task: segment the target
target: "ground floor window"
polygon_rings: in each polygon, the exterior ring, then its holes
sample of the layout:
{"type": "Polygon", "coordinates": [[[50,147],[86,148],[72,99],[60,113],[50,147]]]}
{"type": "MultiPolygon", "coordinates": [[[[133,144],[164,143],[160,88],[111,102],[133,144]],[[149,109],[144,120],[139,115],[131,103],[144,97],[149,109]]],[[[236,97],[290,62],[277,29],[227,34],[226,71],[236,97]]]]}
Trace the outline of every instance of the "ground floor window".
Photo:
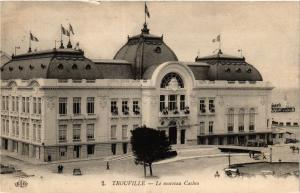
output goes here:
{"type": "Polygon", "coordinates": [[[228,136],[227,140],[227,144],[234,144],[234,136],[228,136]]]}
{"type": "Polygon", "coordinates": [[[116,153],[116,144],[111,144],[111,150],[113,155],[117,154],[116,153]]]}
{"type": "Polygon", "coordinates": [[[123,148],[123,153],[126,154],[127,154],[127,148],[128,144],[126,143],[124,143],[122,144],[123,148]]]}
{"type": "Polygon", "coordinates": [[[93,155],[94,154],[95,146],[96,145],[88,145],[87,148],[87,154],[89,155],[93,155]]]}
{"type": "Polygon", "coordinates": [[[59,150],[60,157],[65,157],[66,156],[67,148],[68,147],[60,147],[59,150]]]}

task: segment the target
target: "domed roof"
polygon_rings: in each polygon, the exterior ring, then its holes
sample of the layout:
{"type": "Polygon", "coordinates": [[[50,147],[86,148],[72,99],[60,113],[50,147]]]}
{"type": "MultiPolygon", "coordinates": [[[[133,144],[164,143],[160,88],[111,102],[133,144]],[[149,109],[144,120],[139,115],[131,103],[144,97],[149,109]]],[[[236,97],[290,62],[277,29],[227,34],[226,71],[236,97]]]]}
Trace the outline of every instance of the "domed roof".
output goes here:
{"type": "Polygon", "coordinates": [[[174,52],[165,44],[163,40],[163,36],[160,37],[150,34],[146,22],[142,30],[141,29],[141,34],[132,37],[128,37],[127,43],[123,46],[119,50],[114,57],[114,59],[125,60],[131,63],[133,68],[133,72],[135,79],[143,79],[143,73],[151,66],[157,66],[162,63],[169,61],[178,61],[178,59],[174,52]]]}
{"type": "Polygon", "coordinates": [[[84,57],[84,53],[80,50],[68,49],[55,49],[49,50],[36,52],[32,52],[11,57],[13,58],[1,68],[1,79],[5,80],[12,79],[32,79],[36,78],[53,79],[102,79],[103,75],[92,61],[84,57]]]}
{"type": "Polygon", "coordinates": [[[227,55],[223,54],[221,50],[220,49],[218,53],[217,54],[205,57],[199,58],[194,59],[198,62],[206,63],[210,65],[208,72],[208,76],[209,80],[217,80],[238,81],[263,81],[262,77],[260,73],[255,67],[250,64],[246,62],[244,57],[239,57],[227,55]]]}

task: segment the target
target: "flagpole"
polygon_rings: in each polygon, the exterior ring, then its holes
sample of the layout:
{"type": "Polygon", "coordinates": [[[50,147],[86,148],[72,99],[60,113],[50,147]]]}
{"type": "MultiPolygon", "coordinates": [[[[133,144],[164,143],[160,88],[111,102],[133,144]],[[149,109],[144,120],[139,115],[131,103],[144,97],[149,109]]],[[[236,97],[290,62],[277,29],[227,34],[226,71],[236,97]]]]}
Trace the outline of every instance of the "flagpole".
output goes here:
{"type": "Polygon", "coordinates": [[[30,30],[29,37],[29,48],[28,52],[29,52],[33,51],[31,49],[31,32],[30,30]]]}
{"type": "Polygon", "coordinates": [[[61,23],[61,44],[59,48],[62,49],[64,48],[63,44],[62,35],[62,28],[63,30],[62,25],[61,23]]]}
{"type": "Polygon", "coordinates": [[[146,3],[145,1],[144,11],[144,15],[145,25],[146,23],[146,3]]]}
{"type": "Polygon", "coordinates": [[[220,36],[219,47],[219,51],[221,51],[221,33],[220,36]]]}

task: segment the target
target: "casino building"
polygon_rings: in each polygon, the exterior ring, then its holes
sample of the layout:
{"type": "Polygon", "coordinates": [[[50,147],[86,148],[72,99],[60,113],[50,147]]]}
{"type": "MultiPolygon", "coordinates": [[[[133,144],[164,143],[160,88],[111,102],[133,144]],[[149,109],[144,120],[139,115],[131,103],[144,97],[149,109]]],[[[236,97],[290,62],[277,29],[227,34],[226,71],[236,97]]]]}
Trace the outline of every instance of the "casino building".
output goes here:
{"type": "Polygon", "coordinates": [[[152,35],[145,23],[139,35],[128,37],[126,44],[122,46],[111,60],[98,59],[92,60],[84,56],[84,51],[72,47],[33,52],[13,56],[1,69],[1,149],[10,153],[43,161],[48,161],[86,158],[125,154],[130,151],[130,130],[142,125],[164,131],[173,145],[201,145],[205,144],[224,145],[246,145],[250,143],[267,143],[272,141],[270,115],[270,96],[272,88],[271,84],[264,81],[259,71],[243,57],[226,55],[220,49],[217,54],[205,57],[196,57],[195,62],[185,62],[179,61],[175,53],[164,41],[163,36],[152,35]]]}

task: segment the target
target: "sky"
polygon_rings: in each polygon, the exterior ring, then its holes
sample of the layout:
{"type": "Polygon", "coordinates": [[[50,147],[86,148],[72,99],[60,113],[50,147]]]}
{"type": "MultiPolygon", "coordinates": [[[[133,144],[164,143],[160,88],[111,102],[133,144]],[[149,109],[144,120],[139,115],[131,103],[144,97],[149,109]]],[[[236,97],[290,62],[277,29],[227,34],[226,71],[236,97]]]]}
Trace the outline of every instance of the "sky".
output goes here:
{"type": "MultiPolygon", "coordinates": [[[[255,66],[261,73],[265,81],[270,81],[276,88],[299,88],[300,35],[300,2],[294,2],[147,2],[151,18],[147,19],[151,34],[164,35],[164,41],[176,54],[180,61],[193,61],[198,54],[202,56],[211,55],[214,50],[218,48],[218,44],[211,40],[221,33],[221,47],[223,52],[230,55],[240,55],[237,50],[242,49],[247,62],[255,66]]],[[[16,54],[24,53],[28,51],[29,30],[38,38],[40,42],[32,42],[32,49],[42,50],[54,48],[55,40],[60,40],[60,25],[63,24],[66,28],[70,22],[76,34],[71,37],[72,43],[79,42],[81,47],[85,52],[86,57],[94,59],[111,59],[122,45],[126,43],[128,35],[132,36],[140,33],[144,19],[144,2],[102,2],[98,3],[78,2],[2,2],[1,11],[1,50],[12,55],[16,46],[20,46],[16,54]]],[[[65,36],[64,43],[68,42],[65,36]]]]}

